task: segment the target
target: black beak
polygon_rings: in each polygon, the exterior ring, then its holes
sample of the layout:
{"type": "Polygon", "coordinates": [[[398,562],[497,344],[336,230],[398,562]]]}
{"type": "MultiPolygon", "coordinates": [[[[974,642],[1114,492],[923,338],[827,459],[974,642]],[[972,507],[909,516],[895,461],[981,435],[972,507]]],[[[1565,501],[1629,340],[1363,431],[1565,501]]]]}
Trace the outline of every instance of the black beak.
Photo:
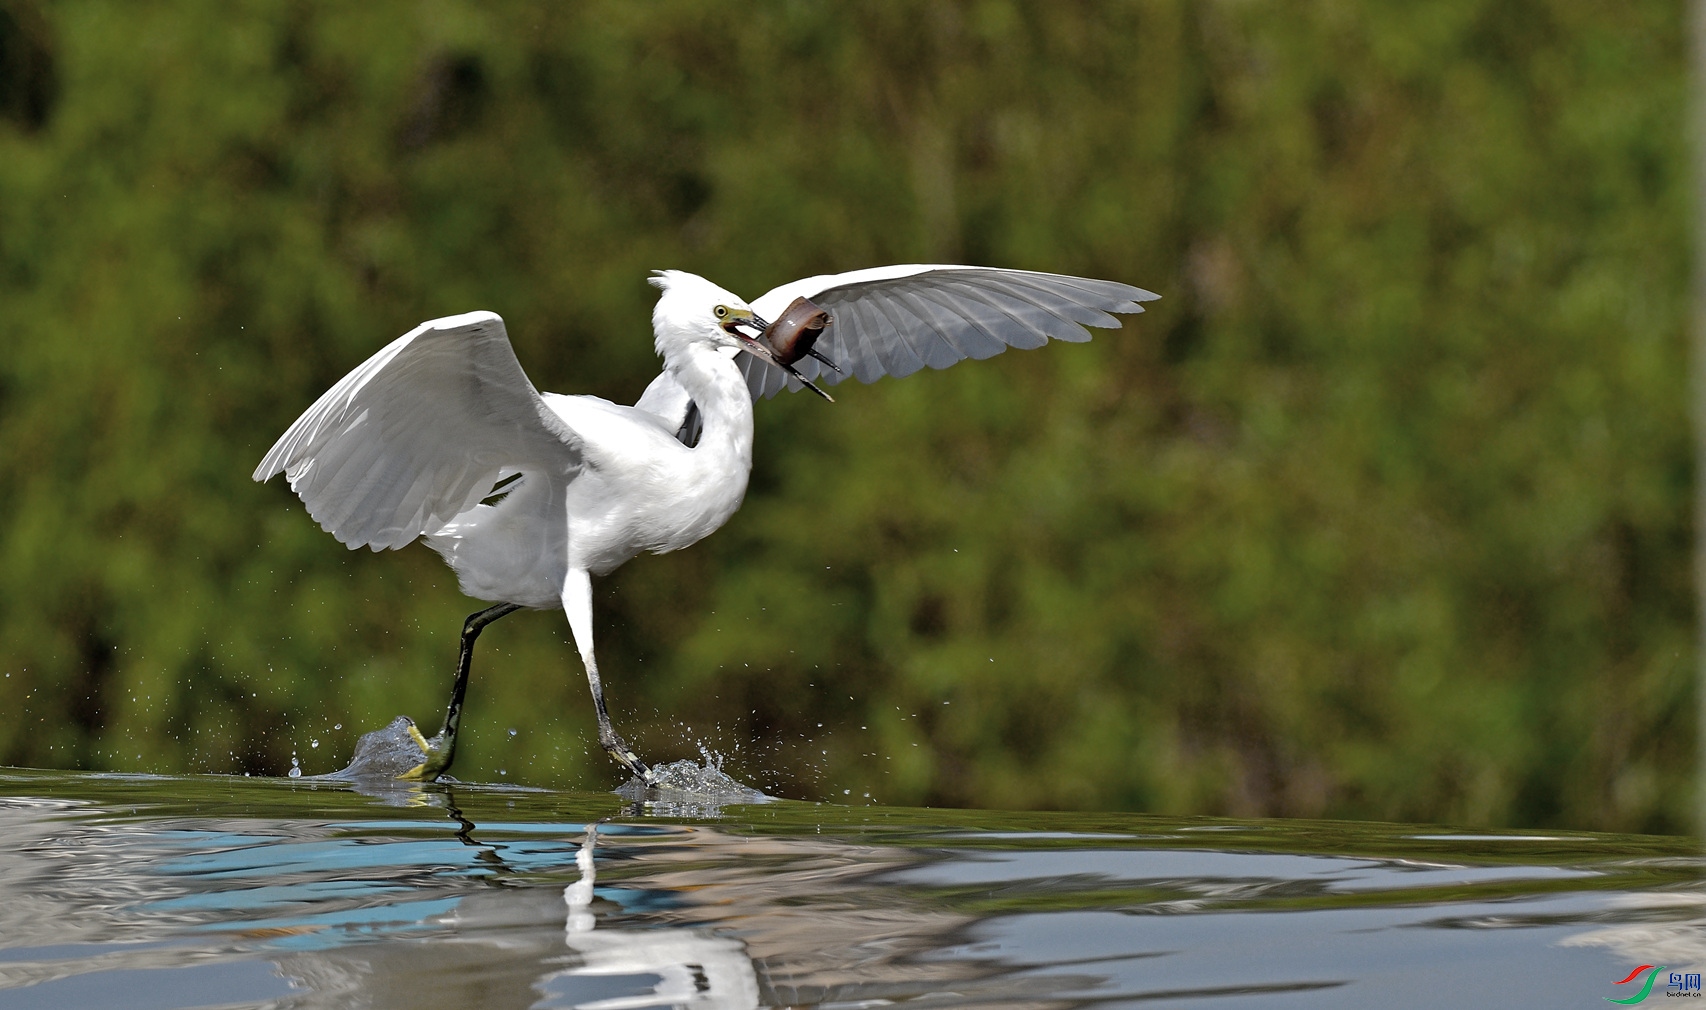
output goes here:
{"type": "Polygon", "coordinates": [[[822,363],[839,375],[845,376],[846,374],[834,361],[814,348],[806,348],[806,354],[822,363]]]}

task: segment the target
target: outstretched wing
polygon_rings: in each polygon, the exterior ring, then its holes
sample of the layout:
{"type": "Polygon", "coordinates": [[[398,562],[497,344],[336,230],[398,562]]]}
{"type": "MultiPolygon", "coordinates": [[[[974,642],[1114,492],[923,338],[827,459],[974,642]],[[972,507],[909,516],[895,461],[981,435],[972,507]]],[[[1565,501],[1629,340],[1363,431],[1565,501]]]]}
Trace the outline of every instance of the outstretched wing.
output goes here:
{"type": "MultiPolygon", "coordinates": [[[[1010,347],[1039,348],[1050,338],[1078,342],[1091,339],[1086,327],[1117,328],[1121,324],[1111,313],[1142,313],[1141,303],[1160,296],[1124,283],[1029,271],[951,265],[896,265],[807,278],[776,287],[750,304],[761,318],[776,319],[797,296],[804,296],[830,312],[833,320],[815,345],[847,373],[869,383],[884,375],[905,376],[924,367],[944,368],[966,358],[988,358],[1010,347]]],[[[779,369],[748,354],[739,360],[755,398],[773,396],[784,387],[803,388],[779,369]]],[[[843,377],[807,357],[794,365],[803,375],[818,382],[838,383],[843,377]]]]}
{"type": "Polygon", "coordinates": [[[348,547],[397,548],[441,527],[485,497],[501,475],[526,469],[566,474],[581,466],[582,441],[544,402],[517,362],[500,316],[489,312],[475,312],[428,321],[383,348],[333,386],[293,423],[262,460],[252,477],[261,482],[282,472],[320,525],[348,547]]]}

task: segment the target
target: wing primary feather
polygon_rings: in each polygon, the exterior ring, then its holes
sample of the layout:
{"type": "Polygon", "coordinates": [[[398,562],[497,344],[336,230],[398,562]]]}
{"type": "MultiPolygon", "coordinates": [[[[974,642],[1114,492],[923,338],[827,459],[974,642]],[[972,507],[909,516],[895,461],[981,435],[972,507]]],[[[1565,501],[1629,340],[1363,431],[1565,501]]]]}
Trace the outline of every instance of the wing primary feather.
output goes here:
{"type": "Polygon", "coordinates": [[[889,314],[883,299],[869,298],[850,302],[831,310],[839,313],[837,320],[845,319],[845,327],[838,323],[849,351],[844,360],[838,359],[844,369],[864,383],[871,383],[886,373],[882,363],[882,355],[877,352],[878,345],[896,339],[893,335],[899,325],[889,314]]]}
{"type": "Polygon", "coordinates": [[[881,344],[895,339],[899,324],[892,316],[884,299],[874,299],[858,303],[862,324],[858,330],[849,335],[850,343],[857,340],[857,346],[852,349],[853,371],[860,381],[869,384],[886,374],[882,364],[881,344]]]}
{"type": "MultiPolygon", "coordinates": [[[[349,478],[341,495],[342,505],[337,523],[341,531],[361,544],[369,543],[376,527],[391,519],[407,498],[397,496],[398,485],[413,484],[401,459],[391,450],[398,430],[395,424],[372,424],[368,425],[376,430],[368,435],[363,446],[365,451],[359,458],[353,456],[340,470],[340,475],[349,478]],[[395,500],[395,504],[386,505],[388,500],[395,500]]],[[[435,468],[421,468],[430,474],[435,468]]]]}
{"type": "Polygon", "coordinates": [[[1082,342],[1090,339],[1090,334],[1071,314],[1063,309],[1055,298],[1041,299],[1033,289],[997,282],[989,288],[989,301],[1000,310],[1025,326],[1047,337],[1072,342],[1082,342]]]}
{"type": "Polygon", "coordinates": [[[852,373],[862,382],[868,384],[881,377],[883,373],[880,369],[881,358],[876,352],[873,342],[873,334],[880,334],[882,327],[892,327],[893,323],[882,314],[880,303],[855,302],[848,306],[854,313],[855,325],[839,330],[844,342],[849,346],[849,352],[841,366],[852,373]]]}
{"type": "Polygon", "coordinates": [[[789,377],[780,369],[765,362],[758,362],[766,372],[765,382],[766,388],[770,390],[770,395],[773,396],[789,386],[789,377]]]}
{"type": "Polygon", "coordinates": [[[1158,300],[1160,296],[1144,289],[1118,282],[1056,274],[1031,274],[1035,277],[1046,277],[1061,287],[1074,289],[1085,293],[1096,299],[1096,307],[1115,313],[1140,314],[1145,311],[1141,303],[1158,300]]]}
{"type": "Polygon", "coordinates": [[[995,355],[1006,349],[1006,343],[989,335],[976,327],[965,326],[966,319],[962,316],[957,319],[959,325],[950,325],[939,328],[937,332],[965,357],[981,360],[995,355]]]}
{"type": "Polygon", "coordinates": [[[1085,326],[1097,326],[1103,328],[1119,328],[1118,320],[1099,309],[1075,301],[1058,290],[1033,281],[1022,273],[992,279],[992,286],[998,287],[1010,299],[1021,304],[1034,306],[1062,320],[1069,331],[1075,331],[1072,336],[1061,337],[1051,331],[1049,335],[1061,339],[1079,341],[1088,340],[1090,336],[1081,329],[1085,326]]]}
{"type": "Polygon", "coordinates": [[[383,446],[375,440],[364,441],[353,437],[365,426],[365,412],[336,432],[337,441],[325,447],[312,458],[312,465],[300,482],[293,482],[292,487],[304,501],[313,517],[330,532],[334,532],[347,521],[355,505],[353,496],[362,478],[383,450],[383,446]]]}
{"type": "MultiPolygon", "coordinates": [[[[965,355],[947,338],[946,331],[952,324],[951,320],[948,326],[937,325],[927,333],[914,335],[914,350],[929,368],[941,369],[965,359],[965,355]]],[[[918,292],[918,297],[931,301],[938,301],[926,287],[918,292]]],[[[950,309],[950,316],[955,315],[950,309]]]]}
{"type": "Polygon", "coordinates": [[[1014,325],[1038,335],[1045,343],[1050,338],[1073,342],[1082,342],[1091,339],[1088,331],[1068,317],[1024,294],[1018,293],[998,283],[985,287],[985,303],[1012,321],[1014,325]]]}
{"type": "Polygon", "coordinates": [[[934,289],[925,289],[917,292],[917,297],[937,305],[940,311],[947,314],[961,326],[975,330],[984,341],[999,345],[1004,350],[1007,346],[1026,347],[1040,346],[1047,340],[1035,334],[1035,328],[1025,325],[991,304],[982,292],[974,290],[948,292],[934,289]]]}
{"type": "Polygon", "coordinates": [[[371,544],[374,529],[390,517],[376,514],[388,491],[394,494],[394,488],[389,486],[393,481],[392,468],[382,466],[358,472],[339,500],[340,507],[336,513],[334,533],[340,541],[353,547],[371,544]]]}
{"type": "Polygon", "coordinates": [[[896,303],[924,322],[924,328],[916,331],[903,331],[903,335],[920,364],[940,368],[960,360],[963,356],[955,352],[947,334],[969,325],[979,330],[985,339],[994,339],[993,335],[960,310],[958,306],[946,303],[940,296],[941,292],[928,286],[920,286],[914,289],[903,288],[897,292],[896,303]],[[935,364],[943,360],[947,364],[935,364]]]}
{"type": "Polygon", "coordinates": [[[1139,288],[1077,276],[1045,275],[1027,275],[1020,273],[1015,279],[1033,289],[1053,290],[1054,298],[1061,304],[1085,311],[1086,317],[1075,317],[1076,321],[1102,329],[1120,329],[1122,324],[1113,313],[1136,314],[1144,311],[1141,302],[1152,302],[1159,296],[1139,288]],[[1089,319],[1093,311],[1097,319],[1089,319]]]}
{"type": "Polygon", "coordinates": [[[430,490],[433,482],[442,475],[424,467],[415,477],[401,501],[418,503],[410,515],[395,514],[389,517],[385,528],[372,531],[368,539],[377,547],[381,546],[381,537],[384,547],[394,549],[405,545],[422,532],[434,532],[450,522],[457,515],[472,507],[472,502],[460,508],[452,507],[450,515],[435,515],[431,509],[430,490]]]}
{"type": "MultiPolygon", "coordinates": [[[[768,380],[760,366],[769,367],[750,354],[742,354],[737,362],[745,382],[754,401],[775,395],[767,390],[768,380]]],[[[681,431],[685,434],[685,422],[681,431]]]]}
{"type": "MultiPolygon", "coordinates": [[[[886,374],[897,377],[909,375],[924,367],[923,357],[915,352],[908,334],[919,330],[935,332],[940,329],[938,322],[910,302],[904,289],[899,289],[893,298],[872,301],[872,305],[885,315],[891,328],[881,331],[884,338],[878,347],[879,360],[886,374]],[[906,318],[909,314],[913,318],[911,323],[906,318]]],[[[874,345],[878,343],[874,333],[866,333],[874,345]]]]}
{"type": "MultiPolygon", "coordinates": [[[[820,383],[837,384],[852,374],[850,365],[851,357],[848,343],[843,337],[838,323],[832,322],[820,340],[818,348],[843,368],[844,372],[839,373],[821,368],[815,360],[806,359],[816,373],[807,375],[820,383]]],[[[837,318],[832,311],[832,319],[837,318]]]]}
{"type": "Polygon", "coordinates": [[[1140,303],[1158,299],[1158,295],[1125,283],[1070,275],[1020,270],[995,270],[987,272],[994,277],[1023,282],[1028,285],[1053,291],[1059,297],[1070,291],[1089,298],[1089,302],[1082,302],[1111,312],[1138,313],[1143,311],[1140,303]]]}

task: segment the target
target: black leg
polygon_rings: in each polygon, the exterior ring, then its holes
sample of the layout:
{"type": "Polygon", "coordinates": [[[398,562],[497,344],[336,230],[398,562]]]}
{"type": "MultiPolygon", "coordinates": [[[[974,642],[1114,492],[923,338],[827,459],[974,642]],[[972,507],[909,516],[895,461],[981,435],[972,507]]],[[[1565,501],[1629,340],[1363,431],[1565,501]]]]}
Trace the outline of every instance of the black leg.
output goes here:
{"type": "Polygon", "coordinates": [[[522,608],[520,604],[502,603],[470,615],[465,621],[461,638],[457,672],[451,699],[440,735],[445,736],[453,741],[458,729],[471,669],[471,663],[475,642],[486,626],[522,608]]]}
{"type": "Polygon", "coordinates": [[[600,683],[594,670],[590,677],[601,746],[631,773],[649,785],[654,784],[654,772],[614,730],[608,714],[600,683]]]}
{"type": "Polygon", "coordinates": [[[461,637],[457,671],[443,726],[439,734],[427,742],[427,761],[404,777],[432,780],[447,771],[453,762],[461,714],[466,694],[475,642],[484,628],[495,621],[522,608],[520,604],[502,603],[470,615],[465,621],[461,637]]]}

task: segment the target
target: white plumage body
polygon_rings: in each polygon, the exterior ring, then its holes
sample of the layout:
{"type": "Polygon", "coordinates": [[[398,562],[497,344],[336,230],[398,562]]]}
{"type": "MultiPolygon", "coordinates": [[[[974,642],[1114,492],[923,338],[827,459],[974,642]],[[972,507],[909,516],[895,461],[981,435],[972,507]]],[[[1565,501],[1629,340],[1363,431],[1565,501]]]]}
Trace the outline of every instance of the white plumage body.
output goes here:
{"type": "Polygon", "coordinates": [[[726,354],[704,351],[697,378],[708,398],[719,395],[730,402],[693,448],[683,445],[662,418],[640,408],[616,404],[598,397],[543,394],[544,402],[582,441],[583,466],[566,485],[524,474],[496,505],[476,505],[424,539],[456,571],[462,591],[473,598],[543,609],[559,607],[565,578],[571,568],[603,576],[641,552],[663,553],[687,547],[721,527],[743,501],[751,465],[752,404],[740,371],[726,354]]]}

